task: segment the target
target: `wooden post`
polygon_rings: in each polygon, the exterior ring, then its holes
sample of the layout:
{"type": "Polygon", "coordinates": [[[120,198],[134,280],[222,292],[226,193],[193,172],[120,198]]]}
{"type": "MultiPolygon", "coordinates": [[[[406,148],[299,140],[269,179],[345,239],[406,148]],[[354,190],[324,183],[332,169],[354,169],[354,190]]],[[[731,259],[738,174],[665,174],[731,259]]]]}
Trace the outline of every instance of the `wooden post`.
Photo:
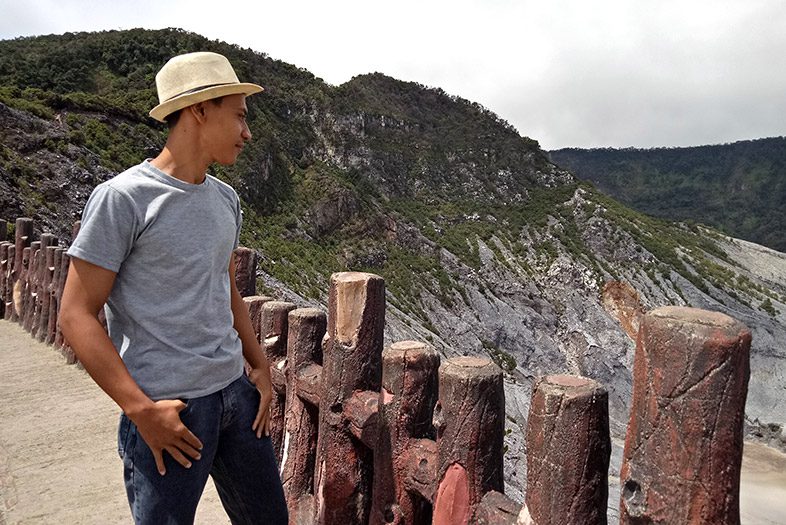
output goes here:
{"type": "Polygon", "coordinates": [[[29,260],[29,248],[25,256],[25,249],[27,249],[32,241],[33,231],[33,220],[25,217],[16,219],[15,232],[15,247],[14,251],[15,257],[11,277],[11,281],[12,295],[10,320],[19,322],[20,318],[20,314],[19,309],[22,305],[22,301],[23,285],[18,284],[22,275],[25,271],[26,267],[26,256],[29,260]]]}
{"type": "Polygon", "coordinates": [[[15,259],[15,245],[11,242],[7,249],[7,269],[5,287],[5,295],[4,299],[5,303],[4,320],[12,320],[14,309],[14,282],[13,278],[15,259]]]}
{"type": "Polygon", "coordinates": [[[320,406],[315,495],[317,506],[317,522],[321,525],[359,525],[367,523],[370,509],[370,496],[372,484],[373,456],[371,451],[352,437],[345,427],[345,407],[356,393],[366,391],[378,393],[380,388],[385,304],[384,280],[377,275],[355,272],[332,274],[330,282],[328,326],[329,342],[324,358],[320,406]]]}
{"type": "Polygon", "coordinates": [[[261,328],[262,330],[262,307],[264,304],[273,300],[273,298],[266,296],[254,295],[252,296],[242,297],[248,309],[251,322],[259,343],[262,344],[261,328]]]}
{"type": "Polygon", "coordinates": [[[36,264],[33,285],[31,292],[34,306],[30,323],[30,333],[34,338],[38,338],[38,333],[44,306],[49,294],[43,293],[48,279],[47,275],[49,266],[47,263],[47,250],[52,247],[56,246],[57,238],[53,235],[49,233],[43,233],[40,238],[40,248],[36,257],[36,264]]]}
{"type": "Polygon", "coordinates": [[[5,318],[6,309],[8,308],[9,298],[11,263],[9,256],[9,249],[14,245],[7,241],[2,241],[0,244],[0,320],[5,318]]]}
{"type": "Polygon", "coordinates": [[[473,357],[452,358],[441,365],[439,372],[439,398],[434,416],[437,433],[438,464],[437,471],[438,484],[434,504],[433,525],[466,525],[484,494],[492,490],[503,492],[503,445],[505,404],[501,369],[488,359],[473,357]]]}
{"type": "Polygon", "coordinates": [[[620,524],[659,523],[740,524],[739,501],[740,473],[742,456],[744,412],[749,375],[750,330],[741,323],[721,313],[682,307],[662,307],[649,312],[644,316],[638,338],[634,364],[633,399],[620,476],[621,481],[620,524]]]}
{"type": "Polygon", "coordinates": [[[285,432],[283,452],[281,463],[281,477],[290,512],[290,523],[313,523],[315,502],[313,496],[314,475],[316,460],[317,435],[319,418],[319,405],[310,403],[301,398],[301,373],[313,367],[321,367],[322,359],[322,350],[321,345],[326,329],[327,319],[325,313],[316,308],[300,308],[289,312],[288,323],[285,423],[285,432]]]}
{"type": "Polygon", "coordinates": [[[257,264],[256,251],[242,246],[235,249],[235,278],[238,289],[242,297],[253,296],[256,294],[256,274],[257,264]]]}
{"type": "Polygon", "coordinates": [[[37,322],[34,325],[34,334],[40,342],[47,341],[48,336],[48,332],[51,297],[52,299],[51,286],[55,268],[54,266],[56,246],[49,245],[45,250],[43,259],[42,280],[38,295],[40,305],[37,322]]]}
{"type": "MultiPolygon", "coordinates": [[[[69,364],[75,364],[77,359],[75,354],[63,336],[59,321],[56,326],[56,330],[54,346],[59,349],[69,364]]],[[[60,264],[60,276],[56,293],[58,298],[58,307],[61,303],[64,289],[70,263],[70,256],[65,252],[63,252],[60,264]]]]}
{"type": "Polygon", "coordinates": [[[41,241],[33,241],[30,247],[30,257],[26,274],[24,291],[23,292],[23,307],[24,315],[20,315],[20,322],[25,330],[32,334],[33,320],[36,308],[37,293],[39,274],[39,269],[41,265],[41,257],[42,253],[41,246],[41,241]]]}
{"type": "Polygon", "coordinates": [[[271,376],[273,384],[273,398],[271,402],[271,416],[270,433],[271,441],[280,467],[282,457],[286,384],[285,375],[288,327],[288,314],[297,307],[293,303],[278,301],[269,301],[262,306],[260,335],[263,339],[262,344],[271,368],[271,376]]]}
{"type": "Polygon", "coordinates": [[[377,444],[374,453],[374,475],[373,498],[370,524],[375,525],[391,524],[404,525],[415,525],[431,521],[431,502],[420,497],[418,493],[407,490],[405,473],[415,470],[419,466],[407,463],[409,456],[405,452],[413,439],[433,438],[432,414],[436,401],[439,355],[430,347],[424,343],[413,341],[401,341],[393,344],[382,353],[383,365],[382,388],[379,395],[377,444]]]}
{"type": "Polygon", "coordinates": [[[61,278],[61,265],[62,259],[65,249],[59,248],[55,248],[52,266],[52,278],[50,282],[48,292],[50,296],[48,321],[46,331],[46,337],[45,342],[49,344],[54,344],[57,328],[57,323],[59,312],[59,308],[60,298],[58,294],[59,286],[61,278]]]}
{"type": "Polygon", "coordinates": [[[580,523],[588,525],[607,525],[608,473],[611,448],[608,413],[608,394],[605,388],[594,380],[578,376],[552,375],[537,380],[533,388],[527,428],[527,481],[526,504],[533,521],[539,525],[558,525],[568,523],[580,523]]]}

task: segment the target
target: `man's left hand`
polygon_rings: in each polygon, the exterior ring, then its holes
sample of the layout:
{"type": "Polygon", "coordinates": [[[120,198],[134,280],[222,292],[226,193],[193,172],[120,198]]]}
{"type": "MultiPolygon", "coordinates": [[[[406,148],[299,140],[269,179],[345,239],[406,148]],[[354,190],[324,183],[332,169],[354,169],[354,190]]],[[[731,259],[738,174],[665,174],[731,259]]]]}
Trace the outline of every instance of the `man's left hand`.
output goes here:
{"type": "Polygon", "coordinates": [[[257,414],[252,426],[252,430],[256,432],[257,438],[261,438],[264,433],[265,437],[270,435],[271,403],[273,395],[270,375],[270,371],[257,368],[252,368],[249,373],[249,379],[256,387],[260,394],[260,401],[257,414]]]}

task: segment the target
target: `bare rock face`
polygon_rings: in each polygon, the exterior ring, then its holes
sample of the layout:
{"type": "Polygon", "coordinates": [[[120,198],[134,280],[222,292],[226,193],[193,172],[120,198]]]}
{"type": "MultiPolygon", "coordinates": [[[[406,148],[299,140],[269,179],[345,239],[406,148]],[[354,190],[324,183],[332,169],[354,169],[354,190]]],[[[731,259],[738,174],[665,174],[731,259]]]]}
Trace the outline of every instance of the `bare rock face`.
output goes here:
{"type": "Polygon", "coordinates": [[[662,307],[647,313],[643,319],[635,356],[633,403],[620,476],[622,487],[620,517],[623,524],[656,523],[739,524],[739,490],[743,437],[743,423],[749,373],[750,330],[741,323],[723,314],[684,307],[662,307]]]}
{"type": "Polygon", "coordinates": [[[641,317],[646,313],[640,301],[639,293],[627,282],[613,281],[609,281],[603,286],[602,293],[602,304],[608,313],[619,320],[622,327],[631,339],[635,341],[639,331],[641,317]]]}
{"type": "Polygon", "coordinates": [[[606,389],[596,381],[584,377],[564,375],[551,375],[538,380],[533,390],[527,429],[527,485],[526,504],[534,522],[540,525],[575,523],[605,525],[607,521],[606,508],[608,493],[608,471],[611,446],[608,421],[608,395],[606,389]]]}

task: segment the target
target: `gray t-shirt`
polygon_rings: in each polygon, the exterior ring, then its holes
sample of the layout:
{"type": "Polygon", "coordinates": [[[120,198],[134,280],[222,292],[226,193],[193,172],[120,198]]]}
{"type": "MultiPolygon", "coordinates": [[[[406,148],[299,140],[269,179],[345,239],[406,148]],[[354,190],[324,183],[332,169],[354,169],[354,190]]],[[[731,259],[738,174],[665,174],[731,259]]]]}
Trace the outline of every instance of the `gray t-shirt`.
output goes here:
{"type": "Polygon", "coordinates": [[[189,184],[168,175],[146,161],[95,187],[84,209],[81,228],[67,254],[118,273],[105,307],[109,334],[133,378],[152,400],[199,397],[218,391],[239,377],[243,371],[242,344],[233,326],[228,268],[232,251],[238,246],[242,218],[238,196],[230,186],[209,175],[202,184],[189,184]]]}

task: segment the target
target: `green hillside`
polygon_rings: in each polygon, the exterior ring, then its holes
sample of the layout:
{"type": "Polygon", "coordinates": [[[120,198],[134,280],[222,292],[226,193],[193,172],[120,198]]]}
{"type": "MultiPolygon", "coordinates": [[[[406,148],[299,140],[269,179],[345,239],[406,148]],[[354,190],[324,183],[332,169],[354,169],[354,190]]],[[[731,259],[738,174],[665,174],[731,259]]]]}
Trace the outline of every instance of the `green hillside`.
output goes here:
{"type": "Polygon", "coordinates": [[[551,159],[580,178],[592,182],[597,188],[639,211],[665,219],[700,222],[717,228],[733,236],[756,242],[786,253],[786,173],[786,138],[778,137],[720,145],[683,148],[629,149],[563,149],[550,152],[551,159]]]}

